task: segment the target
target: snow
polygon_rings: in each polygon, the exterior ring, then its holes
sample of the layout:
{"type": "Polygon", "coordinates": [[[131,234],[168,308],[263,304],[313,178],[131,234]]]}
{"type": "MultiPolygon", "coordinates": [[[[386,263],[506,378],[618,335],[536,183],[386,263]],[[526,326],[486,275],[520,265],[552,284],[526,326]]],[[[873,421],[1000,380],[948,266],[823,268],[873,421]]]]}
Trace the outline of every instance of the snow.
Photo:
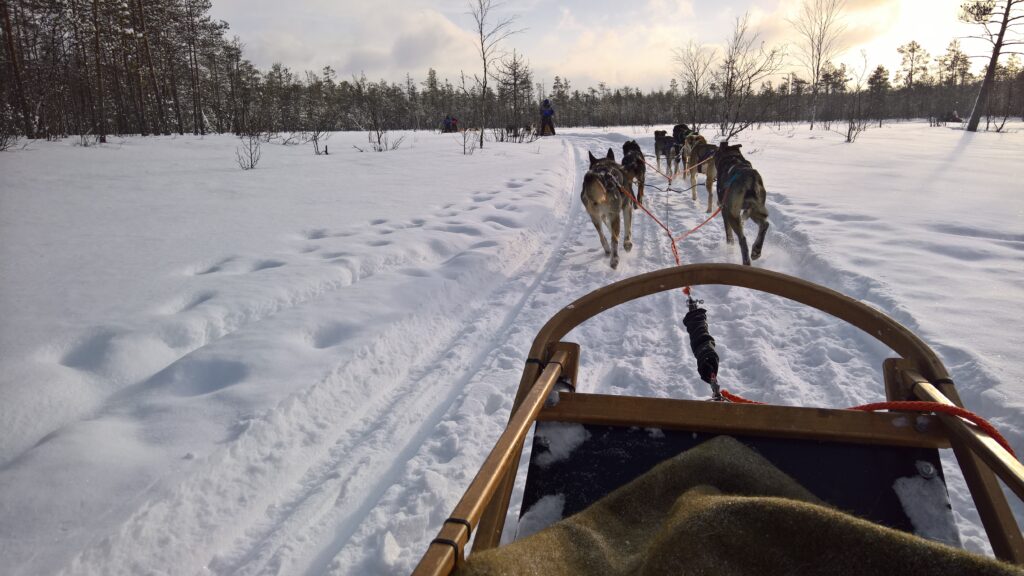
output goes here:
{"type": "Polygon", "coordinates": [[[590,434],[581,424],[550,422],[543,422],[536,425],[534,434],[548,450],[539,454],[534,459],[540,467],[545,467],[568,458],[572,452],[590,438],[590,434]]]}
{"type": "Polygon", "coordinates": [[[894,483],[893,488],[914,528],[914,533],[918,536],[953,546],[961,546],[958,534],[950,528],[954,526],[952,511],[948,506],[936,508],[933,503],[947,500],[946,488],[937,476],[931,473],[928,477],[923,475],[900,478],[894,483]]]}
{"type": "Polygon", "coordinates": [[[565,499],[564,493],[555,495],[545,495],[524,513],[519,521],[516,539],[523,539],[544,529],[563,518],[565,499]]]}
{"type": "MultiPolygon", "coordinates": [[[[378,154],[355,151],[364,134],[333,134],[330,156],[314,157],[309,148],[266,145],[259,168],[244,173],[234,164],[235,139],[226,136],[129,138],[89,149],[54,141],[0,154],[0,462],[0,554],[8,574],[392,574],[411,570],[504,428],[530,341],[542,324],[561,307],[599,286],[673,263],[664,234],[642,214],[634,218],[634,249],[611,271],[577,195],[587,156],[634,138],[651,152],[653,129],[569,130],[530,145],[492,144],[468,157],[451,135],[411,133],[401,150],[378,154]]],[[[772,223],[759,266],[821,283],[885,311],[930,343],[951,370],[965,404],[996,424],[1017,450],[1024,450],[1024,365],[1018,359],[1024,279],[1024,185],[1019,161],[1024,133],[976,134],[906,122],[868,131],[852,146],[834,134],[787,125],[744,133],[743,150],[765,177],[772,223]]],[[[843,407],[882,399],[881,361],[893,353],[851,326],[791,302],[734,288],[700,287],[720,356],[723,387],[752,399],[791,405],[843,407]]],[[[685,309],[679,293],[664,293],[620,306],[578,327],[567,339],[582,344],[581,392],[704,399],[710,390],[697,378],[681,321],[685,309]]],[[[987,542],[962,479],[947,461],[945,468],[953,511],[966,548],[987,552],[987,542]]],[[[704,220],[704,197],[648,190],[649,205],[678,231],[704,220]]],[[[725,247],[717,218],[680,245],[684,262],[740,261],[736,246],[725,247]]],[[[521,473],[514,492],[511,535],[524,480],[521,473]]]]}

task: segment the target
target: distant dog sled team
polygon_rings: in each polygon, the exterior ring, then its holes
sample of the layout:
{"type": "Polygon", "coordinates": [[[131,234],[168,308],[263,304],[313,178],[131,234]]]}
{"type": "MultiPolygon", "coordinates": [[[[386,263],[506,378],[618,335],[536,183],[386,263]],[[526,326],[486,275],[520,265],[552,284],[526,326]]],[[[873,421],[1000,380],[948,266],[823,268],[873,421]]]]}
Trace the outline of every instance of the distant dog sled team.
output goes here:
{"type": "MultiPolygon", "coordinates": [[[[760,174],[740,152],[741,145],[722,142],[717,146],[709,144],[704,137],[684,124],[674,126],[671,136],[666,130],[654,131],[654,169],[660,172],[663,158],[668,184],[681,171],[685,177],[688,173],[693,202],[697,202],[697,173],[704,174],[707,193],[707,213],[713,213],[716,197],[722,216],[727,244],[733,244],[733,234],[738,238],[743,264],[748,265],[760,257],[766,233],[769,227],[765,188],[760,174]],[[753,245],[748,248],[743,223],[748,217],[758,224],[758,232],[753,245]],[[712,194],[712,186],[716,183],[717,195],[712,194]]],[[[647,163],[639,144],[633,139],[622,145],[622,163],[616,162],[614,150],[609,148],[604,158],[597,158],[591,152],[589,168],[584,176],[581,200],[595,227],[606,255],[610,256],[610,266],[615,269],[619,263],[618,246],[620,234],[624,234],[623,248],[628,252],[632,247],[632,211],[643,205],[647,163]],[[602,224],[610,232],[610,242],[606,239],[602,224]]]]}

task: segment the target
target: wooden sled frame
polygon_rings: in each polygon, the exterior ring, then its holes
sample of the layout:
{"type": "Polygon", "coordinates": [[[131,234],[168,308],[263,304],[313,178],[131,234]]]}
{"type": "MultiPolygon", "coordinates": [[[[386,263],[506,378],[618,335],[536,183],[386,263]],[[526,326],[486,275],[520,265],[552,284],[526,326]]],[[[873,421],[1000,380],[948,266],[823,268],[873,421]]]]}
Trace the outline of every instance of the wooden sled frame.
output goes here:
{"type": "Polygon", "coordinates": [[[603,311],[644,296],[688,286],[716,284],[748,288],[794,300],[846,321],[893,349],[902,358],[888,359],[883,364],[887,400],[923,400],[963,406],[951,378],[936,354],[912,332],[888,316],[856,300],[810,282],[767,270],[731,264],[696,264],[670,268],[633,277],[593,291],[562,309],[544,325],[531,346],[507,427],[415,570],[414,575],[451,574],[463,560],[465,547],[474,531],[473,551],[491,549],[499,544],[523,445],[531,425],[538,420],[670,428],[696,431],[909,446],[952,447],[997,558],[1024,566],[1024,540],[996,476],[1024,501],[1024,466],[986,434],[960,418],[944,415],[919,417],[917,426],[893,426],[893,420],[901,414],[603,395],[561,392],[558,404],[544,408],[544,402],[558,380],[567,379],[575,388],[579,358],[579,345],[560,341],[570,330],[603,311]]]}

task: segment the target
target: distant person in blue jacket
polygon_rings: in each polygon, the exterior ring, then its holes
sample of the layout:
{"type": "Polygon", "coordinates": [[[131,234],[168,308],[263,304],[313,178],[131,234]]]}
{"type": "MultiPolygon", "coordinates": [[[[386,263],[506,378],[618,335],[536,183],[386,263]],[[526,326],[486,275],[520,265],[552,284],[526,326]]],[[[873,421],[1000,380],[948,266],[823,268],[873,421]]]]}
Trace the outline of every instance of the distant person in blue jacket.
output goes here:
{"type": "Polygon", "coordinates": [[[549,99],[545,99],[542,104],[541,111],[541,125],[540,136],[555,135],[555,130],[553,122],[553,117],[555,112],[549,99]]]}

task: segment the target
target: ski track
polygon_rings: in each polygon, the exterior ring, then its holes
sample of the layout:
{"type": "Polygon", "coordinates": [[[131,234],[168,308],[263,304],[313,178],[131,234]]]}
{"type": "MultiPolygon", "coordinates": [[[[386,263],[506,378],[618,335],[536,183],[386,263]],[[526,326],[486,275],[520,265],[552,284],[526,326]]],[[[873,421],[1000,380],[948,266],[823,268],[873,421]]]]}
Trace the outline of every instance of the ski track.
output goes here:
{"type": "MultiPolygon", "coordinates": [[[[466,394],[464,389],[482,368],[500,360],[489,345],[513,324],[557,262],[570,227],[561,227],[561,233],[540,272],[528,263],[538,260],[549,247],[542,246],[541,251],[532,255],[511,280],[497,289],[469,315],[479,317],[476,322],[466,324],[439,354],[412,370],[403,384],[381,399],[379,407],[371,409],[353,430],[336,441],[327,459],[309,470],[296,497],[276,508],[283,510],[269,521],[263,534],[245,544],[239,559],[216,563],[212,568],[215,573],[259,574],[277,573],[291,562],[306,563],[300,571],[310,574],[324,574],[328,565],[350,540],[362,521],[392,484],[401,481],[404,463],[438,435],[447,436],[446,428],[439,425],[454,403],[466,394]],[[303,562],[304,556],[294,558],[296,550],[319,540],[327,540],[315,546],[312,561],[303,562]],[[397,458],[390,459],[389,451],[396,446],[403,446],[397,458]],[[423,406],[433,406],[424,415],[423,406]]],[[[501,398],[501,406],[508,408],[512,400],[501,398]]],[[[569,213],[579,212],[575,204],[570,204],[569,213]]],[[[565,188],[575,188],[573,181],[565,188]]]]}
{"type": "MultiPolygon", "coordinates": [[[[458,373],[467,365],[478,366],[490,350],[490,339],[510,324],[542,280],[533,263],[542,259],[550,247],[525,237],[526,254],[499,254],[498,262],[515,271],[515,281],[500,285],[486,298],[469,301],[473,308],[461,324],[445,316],[453,310],[442,310],[415,321],[439,332],[444,326],[460,328],[447,346],[432,355],[414,350],[395,350],[387,343],[363,353],[349,364],[365,364],[390,355],[407,358],[412,368],[403,367],[381,375],[388,380],[403,379],[404,383],[394,389],[380,383],[340,384],[349,366],[340,367],[322,382],[283,402],[281,406],[248,426],[217,461],[176,488],[173,497],[147,505],[115,535],[77,558],[69,572],[133,573],[148,568],[177,564],[220,573],[276,573],[285,561],[267,551],[291,546],[289,533],[280,529],[289,525],[298,533],[315,525],[315,516],[330,517],[334,546],[342,546],[361,515],[376,500],[403,460],[421,444],[473,372],[458,373]],[[203,526],[245,526],[245,536],[234,536],[235,544],[220,547],[229,551],[209,560],[189,555],[188,546],[210,538],[203,526]],[[168,556],[137,560],[130,555],[131,544],[156,537],[168,556]],[[289,449],[306,448],[302,456],[312,461],[301,478],[288,479],[285,470],[296,467],[289,449]],[[249,510],[265,510],[265,519],[254,513],[240,519],[231,504],[223,505],[218,500],[243,502],[249,510]],[[289,495],[262,505],[265,494],[276,492],[289,495]],[[389,460],[393,447],[408,443],[397,459],[389,460]],[[154,535],[146,534],[148,527],[175,525],[173,530],[156,530],[154,535]],[[324,450],[325,436],[337,438],[331,450],[324,450]],[[177,538],[179,555],[171,562],[175,547],[166,545],[177,538]],[[489,329],[490,336],[475,334],[482,326],[489,329]],[[263,482],[252,477],[276,476],[263,482]],[[319,408],[335,407],[331,415],[319,408]],[[331,511],[339,512],[342,518],[331,517],[331,511]],[[332,483],[341,487],[331,494],[332,483]],[[468,318],[482,315],[475,323],[468,318]],[[337,409],[349,408],[349,415],[337,409]],[[422,409],[433,403],[434,410],[422,409]]],[[[488,286],[481,278],[465,280],[466,286],[488,286]]],[[[326,237],[324,230],[310,233],[310,241],[326,237]]],[[[570,228],[558,225],[562,243],[570,228]]],[[[399,258],[388,267],[393,270],[405,262],[399,258]]],[[[545,269],[550,270],[556,261],[549,257],[545,269]]],[[[398,325],[391,331],[400,334],[405,326],[398,325]]],[[[506,228],[510,221],[494,222],[506,228]]],[[[576,187],[568,181],[564,188],[576,187]]],[[[308,541],[299,533],[297,540],[308,541]]]]}
{"type": "MultiPolygon", "coordinates": [[[[639,209],[633,214],[634,250],[620,253],[620,269],[612,271],[578,198],[579,181],[587,166],[586,153],[613,146],[619,156],[624,134],[565,138],[565,154],[572,160],[563,181],[565,224],[551,227],[544,238],[523,239],[528,250],[500,252],[505,280],[469,279],[483,291],[464,289],[465,306],[425,313],[387,328],[389,337],[425,325],[446,336],[429,350],[384,338],[248,425],[218,456],[163,498],[147,503],[114,535],[81,554],[69,568],[70,573],[133,573],[175,565],[186,573],[239,574],[339,574],[394,573],[410,570],[485,458],[507,420],[523,360],[536,331],[561,306],[611,281],[674,265],[665,232],[639,209]],[[136,543],[165,555],[138,560],[130,551],[136,543]],[[222,551],[211,558],[189,551],[195,545],[222,551]],[[361,383],[345,378],[348,373],[375,375],[361,383]],[[389,365],[387,358],[404,355],[411,361],[389,365]]],[[[874,339],[837,319],[790,301],[737,288],[694,287],[694,297],[704,299],[721,359],[720,380],[724,388],[753,399],[783,405],[839,398],[848,406],[882,399],[881,359],[894,354],[874,339]]],[[[675,290],[626,304],[578,327],[565,339],[581,343],[581,392],[706,399],[710,389],[698,379],[681,320],[686,308],[683,294],[675,290]]],[[[420,254],[387,253],[387,240],[368,238],[385,250],[376,258],[356,262],[345,252],[325,252],[331,238],[349,238],[354,231],[307,230],[295,255],[253,260],[231,256],[196,267],[195,275],[273,273],[273,269],[300,264],[303,258],[334,261],[344,272],[330,278],[307,279],[290,294],[206,318],[203,328],[175,341],[181,361],[240,329],[297,306],[315,306],[319,299],[374,276],[417,264],[440,262],[451,255],[445,249],[428,249],[420,254]]],[[[814,245],[799,219],[787,212],[788,200],[767,182],[771,226],[760,266],[824,284],[888,313],[913,331],[917,323],[880,281],[836,268],[814,245]]],[[[647,206],[677,232],[706,219],[706,194],[700,177],[696,204],[687,193],[646,191],[647,206]]],[[[718,217],[679,245],[683,262],[739,262],[738,245],[726,246],[718,217]]],[[[956,496],[953,503],[964,540],[971,549],[984,550],[987,544],[969,497],[956,496]]],[[[166,307],[170,316],[198,313],[216,302],[216,291],[197,291],[166,307]]],[[[999,416],[1011,417],[983,397],[985,374],[973,373],[959,388],[968,404],[981,403],[999,416]]],[[[972,374],[981,364],[963,351],[941,347],[953,373],[972,374]]],[[[442,220],[455,214],[451,205],[439,209],[428,226],[473,236],[475,231],[442,220]]],[[[521,467],[505,537],[512,537],[525,474],[521,467]]],[[[426,225],[419,219],[380,230],[381,237],[426,225]]],[[[947,466],[947,478],[957,494],[968,495],[962,479],[947,466]]],[[[664,187],[664,178],[649,170],[648,183],[664,187]]],[[[100,335],[78,346],[103,346],[100,335]]],[[[651,137],[639,137],[642,147],[651,149],[651,137]]],[[[318,342],[330,346],[332,335],[324,333],[318,342]]],[[[510,224],[496,217],[489,220],[498,227],[510,224]]]]}

